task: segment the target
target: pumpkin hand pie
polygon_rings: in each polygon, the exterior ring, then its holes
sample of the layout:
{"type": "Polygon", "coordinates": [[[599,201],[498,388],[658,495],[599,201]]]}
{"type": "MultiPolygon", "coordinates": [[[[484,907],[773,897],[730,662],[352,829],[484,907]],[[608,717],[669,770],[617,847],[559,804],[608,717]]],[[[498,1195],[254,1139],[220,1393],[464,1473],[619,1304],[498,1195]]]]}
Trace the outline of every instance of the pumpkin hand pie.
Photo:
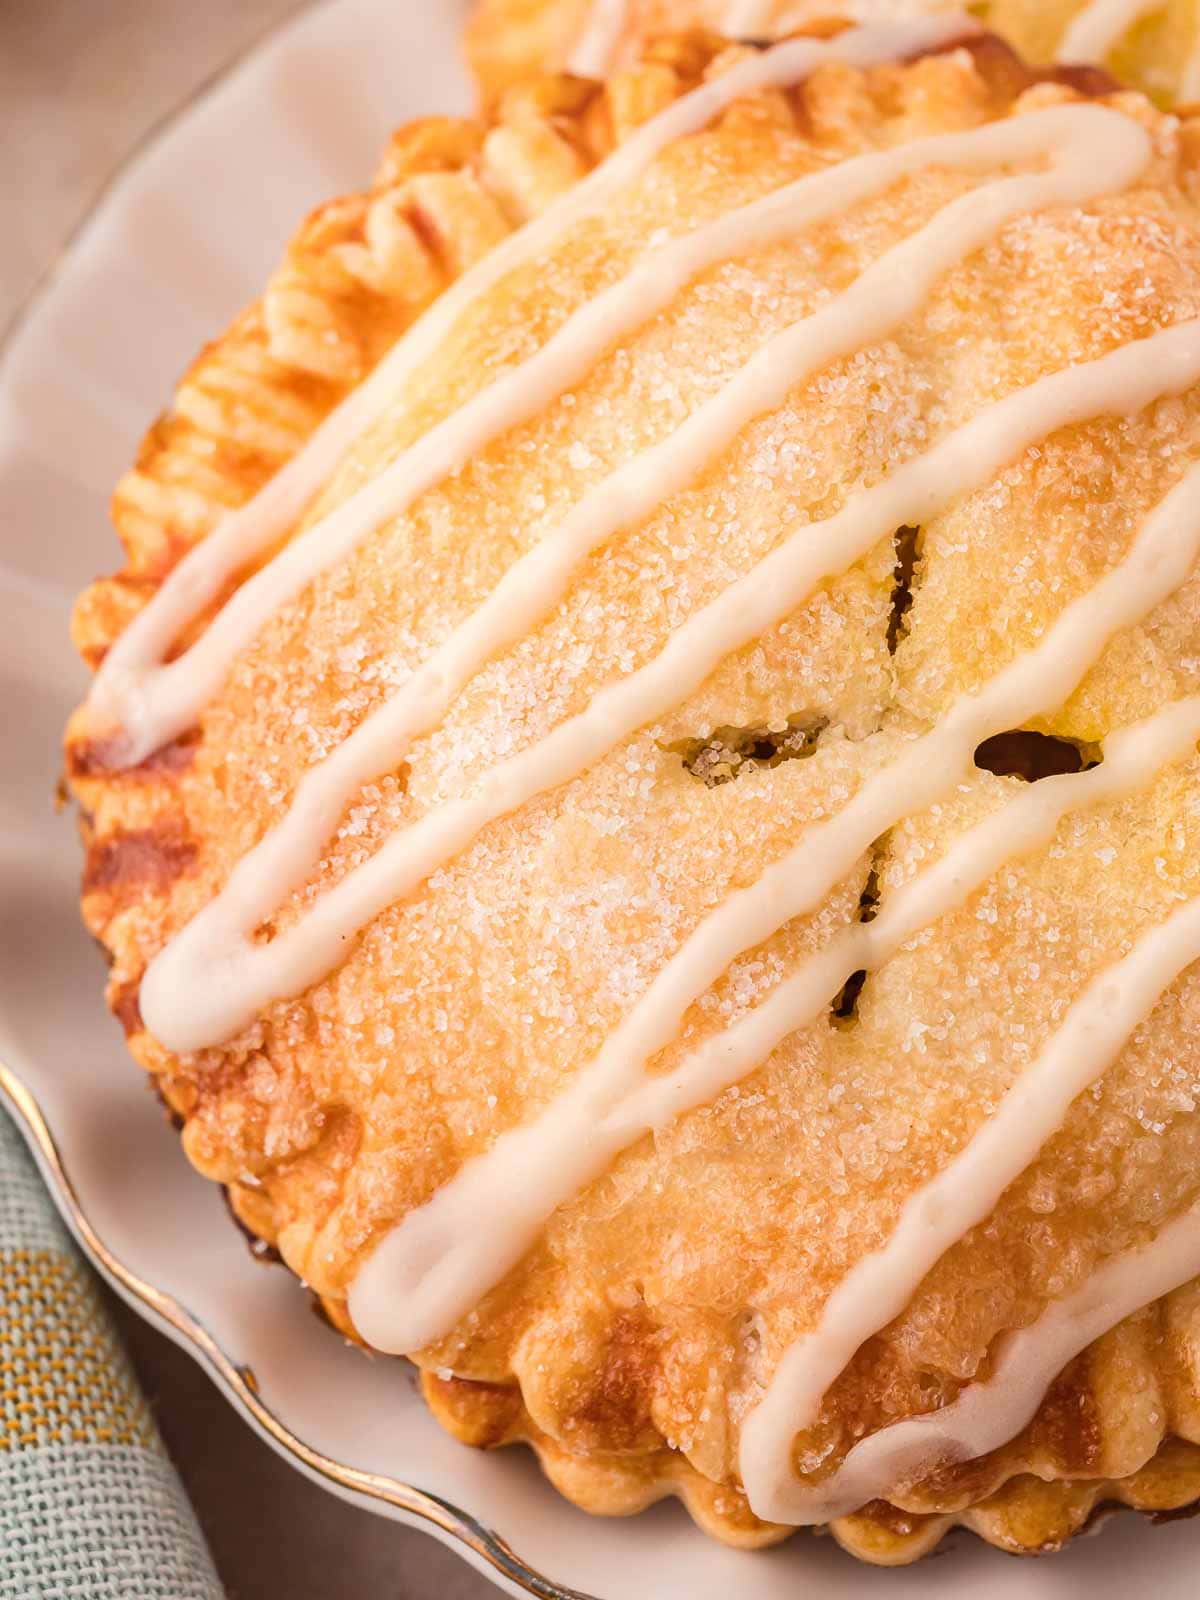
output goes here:
{"type": "Polygon", "coordinates": [[[603,83],[550,75],[507,97],[495,121],[424,121],[396,135],[374,187],[316,212],[257,302],[196,361],[113,501],[127,566],[81,597],[74,629],[96,681],[67,731],[66,760],[87,843],[83,914],[110,954],[109,1002],[183,1127],[184,1149],[354,1339],[416,1362],[437,1417],[469,1444],[531,1443],[553,1483],[584,1508],[618,1514],[675,1494],[718,1539],[753,1547],[817,1525],[869,1561],[911,1560],[959,1522],[1013,1551],[1057,1547],[1108,1500],[1160,1511],[1200,1499],[1200,224],[1196,126],[1100,79],[1035,72],[961,19],[928,17],[754,47],[685,33],[603,83]]]}

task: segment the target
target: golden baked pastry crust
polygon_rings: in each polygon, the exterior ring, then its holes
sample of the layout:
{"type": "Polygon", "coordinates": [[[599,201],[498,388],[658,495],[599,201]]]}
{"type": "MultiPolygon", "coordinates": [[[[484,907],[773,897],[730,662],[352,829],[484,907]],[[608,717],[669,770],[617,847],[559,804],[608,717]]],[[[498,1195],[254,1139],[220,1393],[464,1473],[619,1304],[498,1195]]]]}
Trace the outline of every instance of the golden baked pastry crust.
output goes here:
{"type": "MultiPolygon", "coordinates": [[[[950,0],[770,0],[762,9],[763,23],[757,30],[773,39],[851,21],[936,15],[966,10],[1033,64],[1051,62],[1071,21],[1080,14],[1087,0],[978,0],[969,6],[950,0]]],[[[486,101],[493,102],[510,88],[544,72],[566,69],[585,36],[595,0],[478,0],[467,30],[467,57],[486,101]]],[[[1166,0],[1126,27],[1103,61],[1121,81],[1137,87],[1164,105],[1195,98],[1188,69],[1197,49],[1200,22],[1194,0],[1166,0]]],[[[626,17],[618,38],[613,65],[629,64],[654,40],[694,27],[729,32],[730,0],[625,0],[626,17]]]]}
{"type": "MultiPolygon", "coordinates": [[[[929,171],[791,242],[710,272],[547,412],[505,438],[278,612],[189,736],[119,772],[84,710],[67,733],[67,768],[88,841],[83,914],[112,957],[108,999],[184,1127],[186,1151],[352,1334],[345,1289],[370,1246],[502,1129],[525,1119],[589,1056],[682,935],[963,690],[994,671],[1113,562],[1200,441],[1200,395],[1161,401],[1138,417],[1067,428],[923,529],[913,607],[897,626],[891,545],[878,549],[716,674],[670,718],[625,743],[583,777],[499,824],[412,897],[376,919],[338,972],[219,1048],[175,1059],[142,1028],[136,994],[146,964],[280,813],[306,766],[350,730],[582,487],[678,422],[770,330],[804,313],[968,185],[958,174],[929,171]],[[820,734],[805,760],[743,762],[736,782],[705,784],[692,757],[716,729],[781,729],[790,719],[820,734]]],[[[448,1337],[419,1355],[427,1398],[442,1422],[473,1444],[528,1438],[562,1492],[591,1510],[622,1514],[674,1492],[709,1531],[737,1545],[767,1544],[790,1531],[755,1519],[734,1479],[736,1426],[758,1379],[856,1257],[887,1233],[901,1202],[978,1124],[1082,984],[1195,879],[1194,760],[1171,769],[1141,796],[1070,821],[1071,846],[1016,864],[867,981],[853,1019],[829,1018],[794,1035],[748,1083],[634,1148],[552,1219],[537,1249],[448,1337]]],[[[894,338],[824,371],[582,576],[556,617],[486,669],[404,768],[361,795],[311,886],[279,914],[281,927],[395,827],[570,710],[769,547],[783,519],[820,515],[1001,393],[1200,311],[1195,124],[1166,119],[1128,92],[1107,99],[1153,134],[1154,168],[1129,192],[1020,222],[954,272],[894,338]]],[[[75,637],[93,665],[183,552],[258,488],[450,278],[667,102],[738,55],[700,34],[668,42],[604,89],[553,77],[510,96],[494,125],[430,121],[397,135],[373,190],[321,209],[304,226],[264,295],[193,367],[113,501],[128,566],[80,600],[75,637]]],[[[1200,984],[1190,973],[992,1217],[945,1256],[904,1315],[866,1346],[832,1390],[801,1466],[985,1373],[996,1337],[1195,1201],[1200,1186],[1192,1063],[1200,984]]],[[[902,65],[821,69],[801,90],[753,95],[655,166],[623,203],[493,289],[336,473],[308,520],[343,497],[624,266],[656,229],[685,226],[840,157],[1073,99],[1069,84],[1033,81],[994,40],[902,65]]],[[[833,1525],[846,1547],[875,1562],[911,1560],[958,1520],[1010,1550],[1055,1547],[1107,1500],[1166,1510],[1200,1497],[1200,1294],[1192,1285],[1129,1319],[1072,1363],[1014,1443],[833,1525]]],[[[883,894],[939,842],[995,805],[1019,780],[983,772],[949,804],[901,826],[814,912],[751,954],[688,1015],[688,1043],[751,1006],[787,966],[854,916],[872,871],[883,894]]],[[[1200,586],[1195,581],[1114,645],[1046,731],[1086,744],[1200,683],[1200,586]]]]}

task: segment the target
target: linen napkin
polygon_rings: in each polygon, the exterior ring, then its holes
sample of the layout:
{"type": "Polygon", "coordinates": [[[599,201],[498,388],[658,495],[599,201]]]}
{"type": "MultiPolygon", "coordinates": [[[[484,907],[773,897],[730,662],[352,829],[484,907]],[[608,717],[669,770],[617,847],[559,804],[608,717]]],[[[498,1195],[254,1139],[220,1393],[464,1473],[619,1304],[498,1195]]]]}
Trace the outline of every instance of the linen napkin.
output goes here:
{"type": "Polygon", "coordinates": [[[224,1600],[200,1531],[91,1275],[55,1211],[13,1123],[0,1110],[0,1597],[4,1600],[224,1600]]]}

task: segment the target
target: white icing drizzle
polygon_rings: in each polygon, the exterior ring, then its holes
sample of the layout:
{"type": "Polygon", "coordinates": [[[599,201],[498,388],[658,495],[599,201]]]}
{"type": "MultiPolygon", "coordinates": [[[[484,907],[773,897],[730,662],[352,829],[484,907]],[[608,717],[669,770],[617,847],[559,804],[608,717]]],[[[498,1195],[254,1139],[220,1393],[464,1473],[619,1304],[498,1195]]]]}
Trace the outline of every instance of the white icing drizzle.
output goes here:
{"type": "Polygon", "coordinates": [[[1056,59],[1063,63],[1087,63],[1103,61],[1133,24],[1152,11],[1162,9],[1166,0],[1091,0],[1073,18],[1063,36],[1056,52],[1056,59]]]}
{"type": "Polygon", "coordinates": [[[584,30],[575,46],[568,63],[569,70],[578,76],[592,78],[603,78],[615,63],[623,35],[629,20],[629,0],[591,0],[584,30]]]}
{"type": "MultiPolygon", "coordinates": [[[[850,1513],[876,1497],[891,1494],[943,1465],[979,1458],[1013,1440],[1034,1417],[1049,1386],[1070,1360],[1132,1313],[1189,1282],[1200,1273],[1200,1208],[1193,1208],[1168,1224],[1150,1244],[1112,1257],[1089,1276],[1075,1292],[1050,1304],[1035,1323],[1007,1337],[999,1347],[993,1374],[987,1382],[969,1386],[946,1408],[898,1422],[868,1437],[853,1448],[834,1475],[806,1492],[790,1475],[790,1451],[796,1417],[783,1406],[769,1413],[764,1402],[742,1427],[741,1468],[750,1504],[758,1515],[797,1525],[811,1525],[850,1513]]],[[[1192,900],[1126,958],[1141,969],[1126,976],[1124,962],[1097,981],[1121,983],[1121,1002],[1130,1012],[1148,996],[1148,1010],[1181,967],[1200,958],[1200,902],[1192,900]]],[[[1084,1000],[1104,1005],[1104,995],[1087,990],[1084,1000]]],[[[1114,1027],[1124,1026],[1124,1017],[1112,1012],[1114,1027]]]]}
{"type": "MultiPolygon", "coordinates": [[[[524,1255],[547,1217],[638,1137],[718,1095],[756,1069],[785,1038],[820,1015],[854,970],[875,968],[914,933],[958,902],[996,866],[995,840],[1025,849],[1026,832],[1066,787],[1039,785],[950,848],[945,862],[888,898],[873,922],[854,926],[800,965],[756,1009],[700,1046],[670,1073],[651,1076],[645,1066],[677,1036],[687,1010],[743,951],[761,943],[790,920],[813,910],[880,836],[902,819],[933,804],[965,777],[982,740],[1062,704],[1116,633],[1138,622],[1180,586],[1200,555],[1200,469],[1197,465],[1148,517],[1128,555],[1087,593],[1069,605],[1036,647],[1023,653],[978,691],[960,698],[938,724],[865,782],[841,812],[803,831],[795,846],[749,887],[731,895],[696,928],[599,1053],[533,1122],[502,1135],[485,1154],[469,1162],[423,1206],[407,1214],[366,1260],[349,1292],[354,1322],[374,1346],[393,1352],[411,1352],[445,1333],[524,1255]]],[[[1066,794],[1103,792],[1103,781],[1090,774],[1066,794]]]]}
{"type": "Polygon", "coordinates": [[[734,38],[760,38],[766,36],[775,8],[773,0],[730,0],[722,24],[722,31],[734,38]]]}
{"type": "MultiPolygon", "coordinates": [[[[1093,978],[1033,1065],[1027,1068],[965,1149],[908,1200],[887,1245],[859,1261],[832,1293],[818,1325],[783,1354],[761,1404],[741,1424],[741,1474],[753,1512],[771,1522],[824,1522],[858,1506],[875,1491],[859,1494],[866,1475],[894,1460],[889,1447],[879,1444],[847,1472],[809,1489],[793,1475],[789,1452],[797,1431],[817,1420],[823,1396],[864,1341],[902,1313],[930,1268],[977,1223],[989,1217],[1006,1188],[1027,1168],[1065,1119],[1072,1101],[1107,1071],[1171,983],[1200,956],[1200,898],[1191,900],[1135,943],[1131,953],[1093,978]]],[[[1014,1436],[1030,1416],[1015,1423],[1005,1405],[974,1402],[967,1414],[998,1444],[1014,1436]]],[[[924,1440],[926,1468],[934,1465],[930,1442],[958,1438],[954,1420],[940,1428],[928,1419],[915,1436],[924,1440]]],[[[1192,750],[1200,730],[1186,715],[1181,727],[1192,750]]],[[[1137,1307],[1158,1297],[1135,1282],[1137,1307]]],[[[1029,1335],[1025,1343],[1036,1359],[1043,1337],[1029,1335]]],[[[910,1468],[917,1463],[906,1433],[903,1446],[910,1468]]],[[[1126,1314],[1121,1310],[1096,1330],[1099,1334],[1126,1314]]],[[[1200,1242],[1192,1220],[1192,1257],[1200,1242]]]]}
{"type": "Polygon", "coordinates": [[[1177,91],[1177,102],[1182,105],[1190,105],[1200,101],[1200,19],[1198,19],[1197,40],[1184,65],[1177,91]]]}
{"type": "MultiPolygon", "coordinates": [[[[246,506],[228,517],[187,555],[111,648],[94,681],[88,703],[99,728],[122,730],[122,760],[133,764],[194,723],[201,709],[219,690],[231,663],[272,614],[403,505],[412,474],[409,454],[339,508],[296,538],[274,559],[243,582],[195,644],[169,664],[164,660],[180,633],[220,597],[233,577],[280,540],[334,471],[341,458],[449,336],[466,312],[505,276],[538,258],[573,225],[603,210],[620,190],[636,180],[666,147],[701,130],[738,98],[764,88],[797,84],[825,61],[839,60],[863,67],[938,47],[968,30],[962,19],[940,18],[851,30],[829,41],[794,40],[738,63],[652,118],[592,173],[479,261],[440,296],[364,382],[328,417],[300,453],[246,506]]],[[[443,467],[442,476],[464,464],[462,457],[443,467]]]]}
{"type": "MultiPolygon", "coordinates": [[[[309,910],[303,920],[265,945],[251,942],[254,931],[311,869],[324,842],[361,783],[396,766],[414,736],[434,726],[484,660],[523,634],[558,601],[576,565],[613,533],[645,517],[731,443],[755,416],[779,406],[799,382],[831,361],[882,337],[922,304],[936,279],[1018,215],[1125,185],[1141,171],[1150,153],[1145,132],[1120,114],[1082,105],[1060,107],[847,162],[801,181],[754,211],[750,234],[791,229],[798,217],[822,216],[930,161],[972,169],[1053,151],[1048,171],[989,183],[953,200],[918,233],[878,258],[848,289],[762,346],[734,378],[671,435],[615,472],[510,569],[488,600],[454,632],[416,676],[304,780],[289,816],[238,864],[222,892],[150,964],[140,993],[145,1024],[171,1049],[193,1049],[227,1038],[273,1000],[299,992],[345,958],[347,940],[384,907],[407,895],[493,821],[584,770],[631,733],[679,703],[730,653],[794,610],[823,579],[845,570],[881,538],[1005,462],[1052,427],[1066,396],[1063,416],[1096,415],[1093,399],[1129,357],[1063,374],[1002,403],[824,523],[801,526],[744,578],[688,620],[650,664],[598,692],[588,707],[526,751],[491,768],[472,789],[399,831],[309,910]]],[[[668,248],[666,266],[654,258],[613,292],[617,320],[635,320],[642,298],[670,292],[713,252],[732,249],[741,229],[717,225],[668,248]]],[[[609,313],[603,298],[562,330],[562,357],[553,342],[542,352],[551,375],[576,371],[603,342],[609,313]]],[[[503,392],[494,428],[515,410],[522,415],[545,397],[536,375],[511,399],[503,392]]],[[[457,416],[450,446],[429,435],[437,460],[462,449],[457,416]]]]}

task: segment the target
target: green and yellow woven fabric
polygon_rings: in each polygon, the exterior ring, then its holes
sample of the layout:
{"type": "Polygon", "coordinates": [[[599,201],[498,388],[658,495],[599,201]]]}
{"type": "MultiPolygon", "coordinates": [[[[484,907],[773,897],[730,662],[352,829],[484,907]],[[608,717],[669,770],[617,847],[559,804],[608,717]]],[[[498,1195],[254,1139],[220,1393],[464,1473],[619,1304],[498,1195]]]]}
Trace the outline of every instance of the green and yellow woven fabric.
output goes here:
{"type": "Polygon", "coordinates": [[[193,1515],[89,1271],[57,1216],[14,1127],[0,1111],[0,1600],[221,1600],[221,1589],[193,1515]]]}

